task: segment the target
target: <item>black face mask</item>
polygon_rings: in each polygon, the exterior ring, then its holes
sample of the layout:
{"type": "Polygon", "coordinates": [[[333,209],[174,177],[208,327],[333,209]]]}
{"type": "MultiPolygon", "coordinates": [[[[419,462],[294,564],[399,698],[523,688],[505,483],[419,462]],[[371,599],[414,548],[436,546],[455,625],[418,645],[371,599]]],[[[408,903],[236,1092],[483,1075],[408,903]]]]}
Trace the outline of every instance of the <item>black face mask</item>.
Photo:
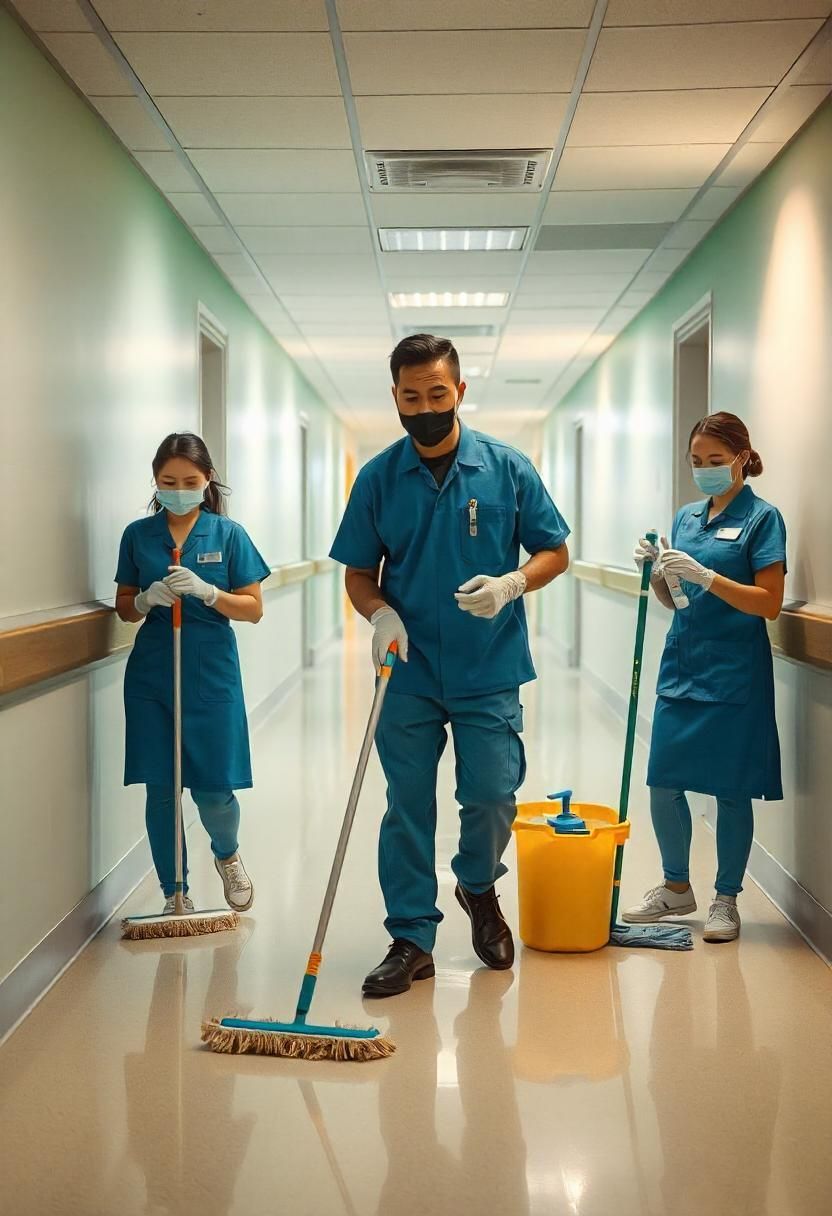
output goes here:
{"type": "Polygon", "coordinates": [[[399,410],[399,415],[402,426],[413,439],[422,447],[431,448],[439,445],[451,434],[456,420],[456,406],[448,410],[440,412],[429,411],[411,415],[404,415],[399,410]]]}

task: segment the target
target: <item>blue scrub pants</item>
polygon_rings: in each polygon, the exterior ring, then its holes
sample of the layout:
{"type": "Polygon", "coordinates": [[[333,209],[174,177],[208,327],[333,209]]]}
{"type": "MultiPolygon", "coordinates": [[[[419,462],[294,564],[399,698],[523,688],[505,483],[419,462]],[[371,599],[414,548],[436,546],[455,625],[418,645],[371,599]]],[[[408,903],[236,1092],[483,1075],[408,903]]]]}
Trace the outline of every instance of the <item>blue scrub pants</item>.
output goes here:
{"type": "MultiPolygon", "coordinates": [[[[742,890],[742,883],[753,838],[753,812],[751,798],[731,798],[719,797],[717,801],[717,827],[716,831],[718,867],[715,888],[718,893],[736,897],[742,890]]],[[[685,792],[651,786],[651,816],[661,854],[665,880],[684,883],[689,881],[689,856],[692,832],[691,814],[685,792]]]]}
{"type": "MultiPolygon", "coordinates": [[[[165,898],[174,895],[176,879],[174,803],[173,790],[166,786],[147,785],[146,824],[154,863],[165,898]]],[[[191,789],[191,795],[197,806],[202,823],[211,839],[212,851],[218,859],[224,860],[234,855],[238,849],[238,835],[240,819],[240,806],[232,790],[206,792],[191,789]]],[[[187,892],[187,845],[183,842],[185,888],[187,892]]]]}
{"type": "Polygon", "coordinates": [[[435,837],[437,818],[436,784],[438,764],[447,743],[447,725],[452,729],[456,759],[456,797],[461,807],[459,847],[451,868],[462,887],[475,895],[487,891],[507,870],[500,860],[509,841],[515,812],[515,794],[525,776],[525,756],[520,734],[523,718],[517,689],[480,696],[439,701],[424,697],[392,693],[386,698],[375,742],[388,785],[387,811],[382,822],[379,843],[379,876],[387,911],[385,925],[392,938],[405,938],[429,953],[433,948],[437,927],[443,918],[436,904],[438,889],[435,865],[435,837]]]}

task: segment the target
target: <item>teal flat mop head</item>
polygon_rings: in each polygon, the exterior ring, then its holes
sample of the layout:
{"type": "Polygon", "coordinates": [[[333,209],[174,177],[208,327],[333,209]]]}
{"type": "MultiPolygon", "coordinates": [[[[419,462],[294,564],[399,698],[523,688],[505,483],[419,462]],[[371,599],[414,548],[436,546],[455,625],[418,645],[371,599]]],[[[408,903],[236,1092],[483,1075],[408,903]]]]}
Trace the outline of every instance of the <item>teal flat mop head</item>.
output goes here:
{"type": "Polygon", "coordinates": [[[395,1050],[394,1044],[375,1027],[366,1028],[310,1025],[299,1021],[284,1023],[268,1020],[261,1021],[226,1017],[205,1022],[202,1027],[201,1040],[215,1052],[230,1054],[258,1054],[294,1059],[364,1062],[389,1057],[395,1050]]]}

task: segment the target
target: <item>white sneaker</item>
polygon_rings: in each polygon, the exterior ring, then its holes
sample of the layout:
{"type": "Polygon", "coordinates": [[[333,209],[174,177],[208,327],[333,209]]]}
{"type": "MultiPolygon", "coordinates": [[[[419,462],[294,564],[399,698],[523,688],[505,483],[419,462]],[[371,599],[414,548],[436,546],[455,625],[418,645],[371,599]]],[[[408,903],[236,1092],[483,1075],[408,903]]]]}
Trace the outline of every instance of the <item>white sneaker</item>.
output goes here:
{"type": "Polygon", "coordinates": [[[238,853],[230,858],[222,860],[215,857],[215,866],[223,881],[225,897],[228,906],[238,912],[247,910],[252,907],[254,896],[254,888],[238,853]]]}
{"type": "Polygon", "coordinates": [[[710,907],[703,934],[703,939],[708,942],[725,942],[735,940],[740,932],[741,922],[735,899],[718,895],[710,907]]]}
{"type": "MultiPolygon", "coordinates": [[[[166,898],[166,900],[163,911],[163,915],[175,915],[175,895],[166,898]]],[[[193,903],[189,896],[185,894],[184,899],[185,912],[188,913],[194,912],[195,908],[193,903]]]]}
{"type": "Polygon", "coordinates": [[[622,920],[627,923],[652,923],[660,921],[669,916],[681,916],[696,912],[697,906],[691,886],[686,891],[679,894],[662,885],[647,891],[641,903],[622,912],[622,920]]]}

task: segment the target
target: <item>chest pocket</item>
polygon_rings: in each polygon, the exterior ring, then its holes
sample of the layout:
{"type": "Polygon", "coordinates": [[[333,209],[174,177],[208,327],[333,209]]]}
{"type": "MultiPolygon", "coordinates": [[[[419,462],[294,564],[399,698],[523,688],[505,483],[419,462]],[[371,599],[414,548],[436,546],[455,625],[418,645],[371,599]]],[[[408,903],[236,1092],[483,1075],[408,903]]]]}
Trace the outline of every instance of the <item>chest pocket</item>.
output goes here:
{"type": "Polygon", "coordinates": [[[511,531],[506,507],[478,504],[476,511],[476,525],[472,526],[471,514],[467,506],[460,510],[459,530],[462,560],[465,564],[476,568],[476,573],[488,573],[498,570],[503,565],[511,540],[511,531]]]}

